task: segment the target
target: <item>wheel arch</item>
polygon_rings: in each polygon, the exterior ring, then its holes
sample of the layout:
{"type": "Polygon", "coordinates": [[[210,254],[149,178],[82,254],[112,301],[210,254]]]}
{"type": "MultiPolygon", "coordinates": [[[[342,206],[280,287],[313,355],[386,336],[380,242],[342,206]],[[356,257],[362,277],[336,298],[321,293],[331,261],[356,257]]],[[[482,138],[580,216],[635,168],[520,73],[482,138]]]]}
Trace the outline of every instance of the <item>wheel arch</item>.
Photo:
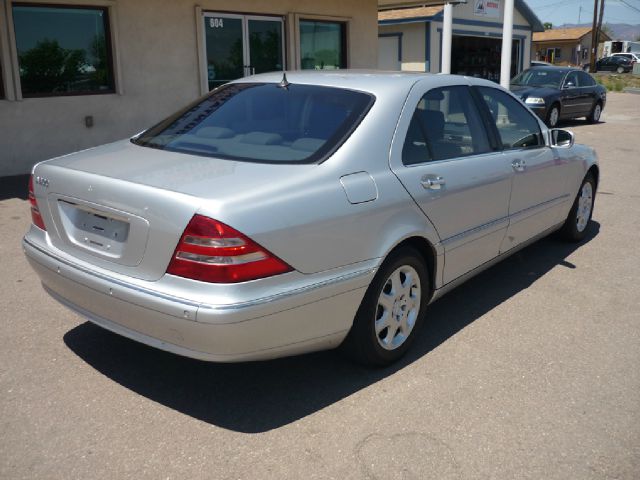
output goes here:
{"type": "Polygon", "coordinates": [[[587,169],[586,175],[591,174],[595,177],[594,178],[596,185],[596,189],[598,188],[599,184],[599,177],[600,173],[598,164],[592,164],[588,170],[587,169]]]}
{"type": "Polygon", "coordinates": [[[438,270],[438,254],[434,244],[425,237],[418,235],[412,235],[402,240],[390,249],[384,257],[384,260],[394,253],[407,247],[410,247],[417,251],[422,258],[428,271],[429,279],[429,300],[431,297],[436,287],[436,278],[438,270]]]}

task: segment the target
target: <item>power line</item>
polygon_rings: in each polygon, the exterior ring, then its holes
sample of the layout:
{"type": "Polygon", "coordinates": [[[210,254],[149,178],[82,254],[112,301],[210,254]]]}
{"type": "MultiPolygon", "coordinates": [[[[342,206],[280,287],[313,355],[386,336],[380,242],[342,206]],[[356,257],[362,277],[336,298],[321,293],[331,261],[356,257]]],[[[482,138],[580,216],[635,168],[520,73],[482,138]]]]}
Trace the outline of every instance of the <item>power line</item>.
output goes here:
{"type": "Polygon", "coordinates": [[[621,3],[629,8],[630,8],[635,11],[640,13],[640,9],[628,3],[624,0],[617,0],[621,3]]]}

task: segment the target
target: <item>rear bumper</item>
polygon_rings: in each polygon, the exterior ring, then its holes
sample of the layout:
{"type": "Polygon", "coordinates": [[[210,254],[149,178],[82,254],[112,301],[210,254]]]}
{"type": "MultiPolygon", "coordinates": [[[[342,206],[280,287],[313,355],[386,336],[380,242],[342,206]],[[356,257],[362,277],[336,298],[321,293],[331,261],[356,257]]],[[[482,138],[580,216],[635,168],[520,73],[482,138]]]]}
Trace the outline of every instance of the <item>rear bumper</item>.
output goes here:
{"type": "Polygon", "coordinates": [[[150,282],[146,288],[72,262],[50,249],[30,241],[28,234],[23,241],[23,247],[28,261],[39,276],[46,291],[63,304],[94,323],[116,333],[145,344],[181,355],[204,360],[226,362],[268,359],[337,347],[344,339],[375,270],[370,268],[345,274],[288,290],[274,296],[237,303],[224,303],[222,299],[213,297],[204,302],[175,296],[150,282]]]}

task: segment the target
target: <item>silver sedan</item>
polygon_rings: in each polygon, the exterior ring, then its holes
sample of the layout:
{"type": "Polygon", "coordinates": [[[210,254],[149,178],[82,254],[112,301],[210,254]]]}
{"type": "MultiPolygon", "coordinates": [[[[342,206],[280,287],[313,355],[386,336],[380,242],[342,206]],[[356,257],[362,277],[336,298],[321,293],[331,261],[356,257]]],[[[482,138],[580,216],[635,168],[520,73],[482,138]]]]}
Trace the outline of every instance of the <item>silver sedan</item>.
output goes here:
{"type": "Polygon", "coordinates": [[[192,358],[222,362],[266,359],[341,346],[360,362],[382,366],[396,360],[408,350],[427,312],[427,306],[466,279],[556,229],[568,240],[581,241],[589,228],[599,173],[595,151],[575,143],[571,132],[549,129],[513,95],[491,82],[459,76],[341,71],[272,73],[245,78],[219,88],[133,138],[36,164],[29,185],[33,225],[22,241],[27,257],[46,290],[56,299],[99,326],[146,344],[192,358]]]}

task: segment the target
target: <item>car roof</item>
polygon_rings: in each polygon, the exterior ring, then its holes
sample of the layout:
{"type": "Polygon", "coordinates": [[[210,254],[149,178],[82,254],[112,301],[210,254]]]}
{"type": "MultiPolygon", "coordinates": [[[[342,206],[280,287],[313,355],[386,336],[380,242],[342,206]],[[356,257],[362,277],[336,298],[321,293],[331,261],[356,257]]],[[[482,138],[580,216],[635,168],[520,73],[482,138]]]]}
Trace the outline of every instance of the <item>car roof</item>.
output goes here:
{"type": "Polygon", "coordinates": [[[343,88],[362,91],[376,95],[383,94],[390,90],[394,91],[403,90],[408,92],[414,84],[422,80],[433,80],[434,86],[442,86],[444,78],[449,77],[453,83],[459,83],[462,78],[466,82],[476,85],[486,84],[484,80],[456,75],[435,74],[420,72],[390,71],[372,70],[341,69],[339,70],[305,70],[265,73],[239,79],[231,83],[253,83],[257,82],[276,83],[281,81],[285,72],[288,83],[293,83],[343,88]]]}
{"type": "Polygon", "coordinates": [[[537,71],[542,71],[546,70],[553,71],[559,71],[565,73],[573,71],[583,71],[579,68],[573,67],[567,67],[550,65],[548,66],[539,66],[534,69],[537,71]]]}

